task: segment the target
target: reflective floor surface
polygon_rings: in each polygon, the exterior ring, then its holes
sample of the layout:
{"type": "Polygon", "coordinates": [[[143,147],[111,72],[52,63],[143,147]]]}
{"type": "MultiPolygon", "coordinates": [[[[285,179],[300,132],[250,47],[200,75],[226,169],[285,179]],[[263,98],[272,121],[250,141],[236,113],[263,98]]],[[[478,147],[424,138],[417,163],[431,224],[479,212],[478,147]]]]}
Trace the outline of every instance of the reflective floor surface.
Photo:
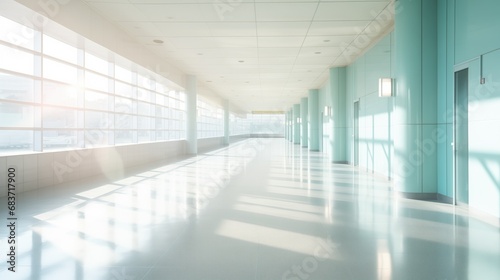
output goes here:
{"type": "MultiPolygon", "coordinates": [[[[347,165],[334,165],[322,154],[308,151],[279,139],[252,139],[236,143],[229,147],[176,162],[128,173],[127,177],[116,180],[94,179],[17,195],[16,260],[15,274],[8,270],[8,227],[2,226],[0,230],[0,279],[57,279],[154,280],[158,279],[185,280],[355,280],[410,280],[500,279],[500,232],[498,227],[468,215],[466,211],[445,204],[401,199],[392,195],[390,182],[347,165]]],[[[7,225],[7,198],[0,198],[0,220],[7,225]]]]}

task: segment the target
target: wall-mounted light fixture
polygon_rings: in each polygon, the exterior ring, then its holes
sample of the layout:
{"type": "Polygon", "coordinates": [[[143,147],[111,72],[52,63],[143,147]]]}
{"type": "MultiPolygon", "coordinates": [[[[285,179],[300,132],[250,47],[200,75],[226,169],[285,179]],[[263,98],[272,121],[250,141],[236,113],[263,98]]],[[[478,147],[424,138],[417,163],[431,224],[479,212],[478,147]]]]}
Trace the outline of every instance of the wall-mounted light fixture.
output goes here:
{"type": "Polygon", "coordinates": [[[391,78],[380,78],[379,81],[379,97],[388,97],[393,96],[393,79],[391,78]]]}
{"type": "Polygon", "coordinates": [[[330,106],[325,106],[324,109],[324,116],[327,117],[332,115],[332,110],[330,106]]]}

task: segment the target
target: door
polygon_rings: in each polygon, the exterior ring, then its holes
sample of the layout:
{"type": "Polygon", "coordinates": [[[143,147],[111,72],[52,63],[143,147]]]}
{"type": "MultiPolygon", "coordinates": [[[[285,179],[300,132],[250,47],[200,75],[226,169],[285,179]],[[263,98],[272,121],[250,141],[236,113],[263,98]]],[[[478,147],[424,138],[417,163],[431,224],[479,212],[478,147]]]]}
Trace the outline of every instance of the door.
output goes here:
{"type": "Polygon", "coordinates": [[[455,181],[455,200],[457,204],[468,204],[469,200],[468,171],[468,155],[469,151],[468,138],[468,104],[469,82],[469,69],[465,69],[455,73],[455,87],[454,110],[454,153],[455,181]]]}
{"type": "Polygon", "coordinates": [[[359,164],[359,101],[355,101],[357,102],[354,102],[353,115],[353,161],[354,166],[358,166],[359,164]]]}

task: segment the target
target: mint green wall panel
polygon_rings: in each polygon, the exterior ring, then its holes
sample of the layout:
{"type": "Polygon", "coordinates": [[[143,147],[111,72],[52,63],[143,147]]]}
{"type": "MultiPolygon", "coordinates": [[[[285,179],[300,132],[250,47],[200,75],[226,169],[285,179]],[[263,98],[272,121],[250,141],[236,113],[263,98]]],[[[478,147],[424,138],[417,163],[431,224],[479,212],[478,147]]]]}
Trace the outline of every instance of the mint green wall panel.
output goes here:
{"type": "MultiPolygon", "coordinates": [[[[437,128],[439,133],[446,135],[447,125],[448,124],[446,114],[449,105],[448,98],[448,80],[449,76],[448,73],[449,65],[454,63],[449,63],[448,57],[448,53],[450,46],[448,43],[448,0],[438,1],[438,34],[437,51],[438,71],[437,75],[438,79],[437,110],[437,128]]],[[[448,180],[448,173],[452,170],[452,166],[448,156],[451,146],[449,145],[446,137],[442,137],[437,143],[438,149],[437,161],[438,179],[438,193],[451,198],[453,194],[448,192],[451,186],[448,186],[454,182],[448,180]]]]}
{"type": "Polygon", "coordinates": [[[346,112],[345,108],[346,98],[346,67],[330,68],[330,92],[332,108],[331,127],[330,144],[331,142],[331,158],[333,162],[340,163],[347,163],[346,154],[346,112]]]}
{"type": "Polygon", "coordinates": [[[438,154],[437,150],[440,139],[441,134],[439,134],[437,130],[438,126],[436,125],[428,124],[422,126],[422,141],[418,144],[418,148],[421,152],[422,160],[422,181],[423,179],[422,188],[422,193],[437,193],[438,183],[438,173],[436,172],[437,168],[438,160],[438,154]]]}
{"type": "Polygon", "coordinates": [[[453,141],[453,121],[454,87],[455,45],[454,47],[455,35],[455,0],[442,0],[437,2],[438,6],[438,75],[437,119],[439,131],[446,131],[447,137],[438,144],[438,193],[450,198],[453,197],[453,152],[451,144],[453,141]]]}
{"type": "Polygon", "coordinates": [[[436,124],[437,120],[437,91],[438,87],[437,82],[437,41],[437,3],[433,0],[428,1],[422,1],[422,8],[425,12],[422,15],[422,29],[425,30],[425,36],[422,36],[422,97],[422,123],[427,124],[436,124]]]}
{"type": "Polygon", "coordinates": [[[308,110],[309,108],[308,103],[308,99],[308,97],[301,98],[301,108],[300,112],[301,118],[301,125],[300,123],[301,129],[301,138],[300,142],[302,147],[308,147],[308,143],[309,141],[308,137],[309,123],[308,110]]]}
{"type": "Polygon", "coordinates": [[[455,43],[456,49],[456,62],[460,63],[483,54],[500,48],[500,36],[497,35],[499,31],[500,21],[499,13],[500,9],[500,1],[496,0],[456,0],[456,39],[455,43]]]}
{"type": "Polygon", "coordinates": [[[417,197],[421,194],[426,194],[430,188],[432,194],[437,192],[437,180],[433,180],[437,175],[430,176],[430,172],[438,173],[436,169],[427,168],[426,164],[437,165],[430,162],[434,159],[437,160],[437,150],[434,151],[434,155],[425,155],[420,147],[427,139],[425,124],[436,125],[437,95],[437,3],[433,0],[400,0],[401,12],[396,14],[394,35],[395,41],[395,58],[396,62],[395,77],[396,83],[394,139],[394,165],[398,167],[395,173],[395,183],[397,191],[417,197]],[[423,185],[433,181],[435,185],[423,185]],[[423,176],[431,177],[430,181],[423,176]]]}
{"type": "Polygon", "coordinates": [[[354,147],[353,130],[353,113],[354,102],[359,100],[360,104],[359,121],[359,160],[360,168],[371,171],[387,177],[391,177],[392,164],[391,159],[393,152],[393,143],[391,134],[393,98],[378,98],[378,79],[384,77],[392,77],[392,33],[383,38],[361,57],[352,64],[347,67],[346,74],[347,87],[346,106],[346,160],[351,163],[354,161],[353,156],[354,147]]]}
{"type": "Polygon", "coordinates": [[[293,106],[293,121],[292,119],[293,127],[293,143],[296,144],[300,144],[301,136],[301,127],[299,122],[298,121],[299,117],[300,119],[300,104],[296,104],[294,105],[293,106]]]}
{"type": "Polygon", "coordinates": [[[448,183],[446,187],[447,187],[447,193],[449,197],[453,197],[454,190],[453,179],[453,164],[454,152],[452,148],[451,149],[451,144],[454,140],[453,135],[453,124],[448,124],[447,127],[447,143],[449,148],[447,150],[446,148],[447,155],[447,159],[448,167],[450,167],[446,169],[446,175],[448,183]]]}
{"type": "Polygon", "coordinates": [[[500,109],[500,82],[496,77],[500,77],[500,51],[496,51],[483,56],[483,76],[487,78],[484,85],[479,85],[480,75],[480,70],[479,60],[471,62],[469,70],[469,106],[468,110],[469,122],[469,202],[470,206],[500,218],[500,109]]]}
{"type": "Polygon", "coordinates": [[[309,108],[308,109],[309,118],[308,141],[309,141],[308,146],[311,151],[320,151],[319,144],[320,132],[319,128],[320,118],[322,117],[319,108],[319,92],[316,88],[311,90],[309,90],[308,97],[309,102],[308,103],[309,108]]]}
{"type": "Polygon", "coordinates": [[[323,87],[319,89],[319,93],[320,103],[319,107],[322,113],[320,120],[319,127],[321,136],[319,140],[320,140],[320,149],[324,154],[329,155],[331,150],[329,145],[330,141],[329,139],[330,135],[330,116],[324,116],[324,110],[325,106],[331,106],[330,88],[330,84],[328,81],[323,87]]]}

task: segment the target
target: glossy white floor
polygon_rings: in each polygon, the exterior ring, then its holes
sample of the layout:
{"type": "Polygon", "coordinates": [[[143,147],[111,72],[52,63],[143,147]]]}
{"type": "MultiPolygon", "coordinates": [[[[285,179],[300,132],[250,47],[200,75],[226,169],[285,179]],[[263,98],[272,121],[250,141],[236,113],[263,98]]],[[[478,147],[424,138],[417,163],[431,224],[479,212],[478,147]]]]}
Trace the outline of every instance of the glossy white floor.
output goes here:
{"type": "MultiPolygon", "coordinates": [[[[356,279],[437,280],[471,279],[500,280],[500,228],[470,217],[465,212],[448,205],[394,198],[391,192],[389,182],[345,165],[331,165],[323,155],[290,144],[281,139],[254,139],[244,141],[223,149],[167,165],[159,166],[113,181],[98,179],[21,194],[17,198],[17,261],[15,274],[10,271],[6,262],[7,226],[0,229],[1,264],[0,279],[76,279],[137,280],[143,279],[202,280],[356,279]]],[[[7,224],[6,198],[1,198],[1,220],[7,224]]]]}

